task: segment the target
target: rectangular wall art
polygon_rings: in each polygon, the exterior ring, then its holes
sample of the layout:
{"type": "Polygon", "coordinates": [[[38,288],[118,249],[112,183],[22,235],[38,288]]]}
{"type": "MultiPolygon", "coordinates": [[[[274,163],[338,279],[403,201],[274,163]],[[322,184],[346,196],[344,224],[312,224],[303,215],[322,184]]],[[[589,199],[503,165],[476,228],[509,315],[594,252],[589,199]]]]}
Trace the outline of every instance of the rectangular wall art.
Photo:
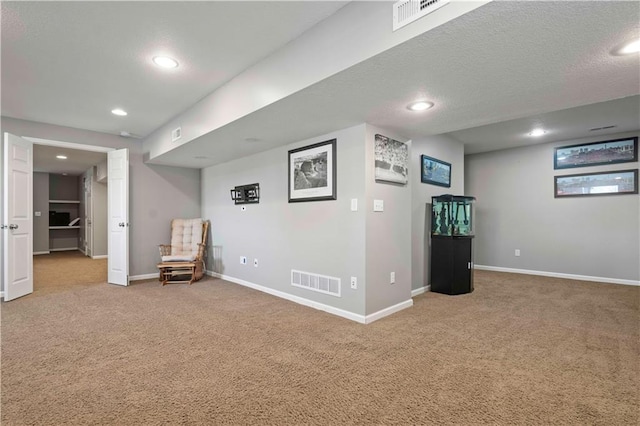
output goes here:
{"type": "Polygon", "coordinates": [[[407,144],[376,134],[375,139],[375,181],[384,181],[405,184],[408,182],[408,148],[407,144]]]}
{"type": "Polygon", "coordinates": [[[638,161],[638,137],[620,139],[561,147],[555,148],[554,155],[554,169],[559,169],[612,164],[638,161]]]}
{"type": "Polygon", "coordinates": [[[451,164],[425,155],[421,155],[421,182],[445,187],[449,188],[451,185],[451,164]]]}
{"type": "Polygon", "coordinates": [[[634,170],[627,170],[593,173],[559,176],[555,176],[555,197],[558,198],[582,196],[607,195],[620,194],[638,194],[638,169],[634,170]]]}
{"type": "Polygon", "coordinates": [[[289,202],[296,202],[330,200],[337,200],[336,165],[336,139],[335,139],[288,151],[289,202]]]}

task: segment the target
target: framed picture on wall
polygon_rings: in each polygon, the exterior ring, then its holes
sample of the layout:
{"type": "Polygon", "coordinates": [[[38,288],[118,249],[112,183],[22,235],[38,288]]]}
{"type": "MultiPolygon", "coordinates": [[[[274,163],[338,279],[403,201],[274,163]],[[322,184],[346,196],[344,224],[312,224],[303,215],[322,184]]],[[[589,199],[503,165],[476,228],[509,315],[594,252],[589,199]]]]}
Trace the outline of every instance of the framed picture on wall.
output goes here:
{"type": "Polygon", "coordinates": [[[375,134],[375,180],[403,184],[407,184],[408,180],[408,147],[405,143],[391,139],[382,135],[375,134]]]}
{"type": "Polygon", "coordinates": [[[619,139],[585,144],[581,144],[555,148],[554,153],[554,169],[560,169],[621,163],[638,161],[638,137],[619,139]]]}
{"type": "Polygon", "coordinates": [[[288,173],[289,203],[296,202],[331,200],[337,200],[336,159],[336,139],[335,139],[288,151],[288,173]]]}
{"type": "Polygon", "coordinates": [[[638,169],[626,170],[558,176],[554,177],[555,198],[603,195],[628,194],[638,194],[638,169]]]}
{"type": "Polygon", "coordinates": [[[445,187],[449,188],[451,185],[451,164],[425,155],[421,155],[421,182],[445,187]]]}

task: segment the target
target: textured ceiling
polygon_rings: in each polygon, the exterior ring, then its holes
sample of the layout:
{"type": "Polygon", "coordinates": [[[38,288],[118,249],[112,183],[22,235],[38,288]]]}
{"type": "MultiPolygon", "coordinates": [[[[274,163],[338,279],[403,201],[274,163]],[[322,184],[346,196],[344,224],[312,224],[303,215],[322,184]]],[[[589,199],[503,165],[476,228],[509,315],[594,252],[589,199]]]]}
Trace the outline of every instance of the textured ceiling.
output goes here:
{"type": "Polygon", "coordinates": [[[2,18],[2,115],[17,118],[116,134],[126,131],[143,137],[242,71],[284,45],[343,6],[346,2],[86,2],[1,2],[2,18]],[[159,54],[171,55],[181,63],[179,69],[169,71],[157,68],[151,62],[152,57],[159,54]],[[117,106],[129,111],[129,117],[113,117],[109,112],[117,106]]]}
{"type": "MultiPolygon", "coordinates": [[[[380,126],[412,139],[513,120],[507,132],[517,132],[514,125],[528,126],[535,117],[557,124],[551,112],[563,110],[640,95],[640,55],[614,56],[611,50],[640,35],[640,2],[522,2],[494,1],[242,118],[154,159],[156,163],[194,167],[208,166],[364,122],[380,126]],[[409,112],[405,105],[421,96],[435,102],[435,108],[422,113],[409,112]],[[259,138],[260,142],[247,142],[245,138],[259,138]]],[[[321,2],[163,2],[151,4],[147,2],[2,2],[2,115],[117,134],[123,130],[140,135],[148,134],[244,69],[280,47],[341,7],[345,3],[321,2]],[[150,65],[151,56],[163,50],[181,61],[180,72],[166,73],[150,65]],[[117,105],[132,112],[124,119],[111,116],[108,111],[117,105]]],[[[497,125],[484,132],[452,133],[465,142],[467,152],[478,152],[520,145],[526,141],[502,135],[506,130],[497,125]]],[[[588,129],[581,133],[577,127],[566,133],[553,133],[559,139],[589,136],[588,129]]],[[[634,127],[632,116],[624,126],[634,127]]]]}
{"type": "MultiPolygon", "coordinates": [[[[386,128],[412,139],[547,113],[640,94],[640,55],[618,56],[610,54],[613,48],[640,35],[640,2],[492,2],[271,105],[155,159],[157,163],[199,167],[219,163],[363,122],[386,128]],[[406,110],[407,103],[421,97],[435,102],[435,107],[421,114],[406,110]],[[262,142],[245,142],[246,137],[259,137],[262,142]],[[193,159],[205,155],[208,159],[193,159]]],[[[473,144],[482,142],[482,151],[520,145],[522,138],[507,145],[502,140],[493,145],[487,142],[489,136],[477,141],[470,131],[465,141],[470,150],[473,144]]],[[[572,132],[569,137],[590,136],[587,128],[584,133],[572,132]]]]}

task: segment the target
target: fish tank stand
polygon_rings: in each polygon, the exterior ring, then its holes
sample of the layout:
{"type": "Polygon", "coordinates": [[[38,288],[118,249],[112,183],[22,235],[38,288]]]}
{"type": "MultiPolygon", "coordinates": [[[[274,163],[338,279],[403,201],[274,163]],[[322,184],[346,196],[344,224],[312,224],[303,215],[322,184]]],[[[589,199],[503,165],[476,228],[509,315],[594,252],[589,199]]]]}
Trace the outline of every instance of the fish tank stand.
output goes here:
{"type": "Polygon", "coordinates": [[[467,294],[473,291],[473,271],[474,209],[475,197],[457,196],[447,194],[432,198],[431,237],[431,291],[451,295],[467,294]]]}

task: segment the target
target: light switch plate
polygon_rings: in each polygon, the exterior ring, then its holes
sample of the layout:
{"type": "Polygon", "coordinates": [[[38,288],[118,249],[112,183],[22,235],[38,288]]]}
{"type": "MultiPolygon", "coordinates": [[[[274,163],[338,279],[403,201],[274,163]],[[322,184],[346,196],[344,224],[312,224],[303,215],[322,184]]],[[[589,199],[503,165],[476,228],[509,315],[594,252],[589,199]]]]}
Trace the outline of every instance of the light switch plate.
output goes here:
{"type": "Polygon", "coordinates": [[[358,209],[358,202],[357,198],[353,198],[355,199],[351,199],[351,211],[357,211],[358,209]]]}
{"type": "Polygon", "coordinates": [[[36,211],[34,215],[36,216],[34,217],[41,217],[41,213],[40,211],[36,211]]]}
{"type": "Polygon", "coordinates": [[[373,208],[374,212],[380,212],[384,211],[384,201],[382,200],[374,200],[373,204],[373,208]]]}

